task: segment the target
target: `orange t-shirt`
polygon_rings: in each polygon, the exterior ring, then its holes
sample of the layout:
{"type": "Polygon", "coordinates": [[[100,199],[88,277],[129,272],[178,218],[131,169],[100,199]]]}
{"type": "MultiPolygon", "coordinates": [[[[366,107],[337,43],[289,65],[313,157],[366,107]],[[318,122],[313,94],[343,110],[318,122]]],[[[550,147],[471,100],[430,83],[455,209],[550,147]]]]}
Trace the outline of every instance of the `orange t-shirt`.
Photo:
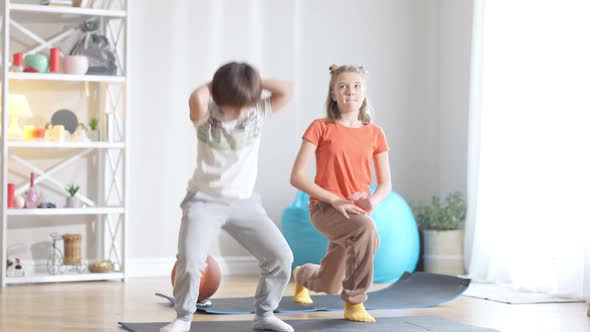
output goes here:
{"type": "MultiPolygon", "coordinates": [[[[371,169],[371,163],[375,155],[389,150],[388,145],[382,129],[374,124],[368,124],[358,128],[347,127],[337,122],[327,124],[326,119],[316,119],[311,124],[302,137],[316,146],[316,169],[315,184],[347,200],[354,192],[363,192],[370,193],[370,186],[372,180],[371,169]]],[[[311,198],[310,203],[316,203],[317,199],[311,198]]]]}

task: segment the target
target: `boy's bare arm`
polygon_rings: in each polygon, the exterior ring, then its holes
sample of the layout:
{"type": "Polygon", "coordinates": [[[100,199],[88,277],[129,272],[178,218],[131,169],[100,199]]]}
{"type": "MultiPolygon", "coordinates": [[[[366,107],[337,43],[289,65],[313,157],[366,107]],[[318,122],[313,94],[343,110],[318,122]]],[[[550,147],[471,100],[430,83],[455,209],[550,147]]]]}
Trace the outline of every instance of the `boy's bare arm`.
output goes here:
{"type": "Polygon", "coordinates": [[[290,100],[294,94],[294,88],[292,83],[287,81],[277,80],[271,80],[267,79],[262,81],[262,85],[263,89],[267,90],[271,93],[270,100],[272,111],[276,112],[282,109],[290,100]]]}
{"type": "Polygon", "coordinates": [[[208,111],[208,104],[210,97],[210,83],[206,83],[193,91],[189,98],[190,119],[194,122],[198,122],[206,116],[208,111]]]}

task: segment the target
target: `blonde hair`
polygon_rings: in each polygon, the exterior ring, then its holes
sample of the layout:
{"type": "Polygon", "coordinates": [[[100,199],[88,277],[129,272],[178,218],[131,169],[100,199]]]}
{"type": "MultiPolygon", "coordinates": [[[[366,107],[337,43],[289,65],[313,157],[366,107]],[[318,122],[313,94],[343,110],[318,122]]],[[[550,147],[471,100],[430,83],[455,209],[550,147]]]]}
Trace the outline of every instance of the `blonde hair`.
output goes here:
{"type": "MultiPolygon", "coordinates": [[[[364,82],[366,82],[366,76],[368,73],[364,66],[352,65],[345,65],[339,66],[334,64],[329,67],[331,78],[330,78],[328,95],[326,101],[326,118],[327,122],[334,122],[341,118],[341,113],[336,102],[332,99],[332,93],[336,78],[343,73],[356,73],[360,75],[364,82]]],[[[360,108],[358,119],[365,125],[371,123],[372,119],[368,107],[368,101],[366,95],[360,108]]]]}

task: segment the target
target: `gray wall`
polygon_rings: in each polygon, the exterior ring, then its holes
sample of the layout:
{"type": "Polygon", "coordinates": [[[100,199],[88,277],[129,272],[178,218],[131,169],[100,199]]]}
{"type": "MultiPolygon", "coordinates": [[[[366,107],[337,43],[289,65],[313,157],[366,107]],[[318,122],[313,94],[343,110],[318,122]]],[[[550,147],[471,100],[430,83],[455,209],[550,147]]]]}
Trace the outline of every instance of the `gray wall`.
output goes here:
{"type": "MultiPolygon", "coordinates": [[[[263,76],[292,80],[296,83],[297,95],[287,109],[269,121],[264,131],[257,188],[271,217],[278,223],[283,210],[294,197],[295,191],[289,184],[288,177],[303,132],[312,119],[323,116],[323,103],[327,93],[328,66],[333,63],[365,64],[369,71],[368,94],[378,124],[384,128],[391,147],[390,156],[394,190],[410,201],[426,199],[431,195],[457,190],[465,191],[468,77],[471,17],[471,0],[401,0],[363,1],[343,0],[303,1],[177,1],[174,6],[157,1],[148,6],[132,1],[132,77],[131,94],[132,116],[131,156],[133,163],[129,233],[129,256],[133,274],[133,264],[152,265],[151,273],[157,273],[159,262],[172,260],[175,254],[180,215],[179,204],[194,166],[195,154],[195,133],[188,120],[187,96],[194,87],[210,78],[216,67],[231,59],[250,61],[261,69],[263,76]]],[[[233,259],[248,256],[234,241],[223,235],[212,253],[233,259]]]]}

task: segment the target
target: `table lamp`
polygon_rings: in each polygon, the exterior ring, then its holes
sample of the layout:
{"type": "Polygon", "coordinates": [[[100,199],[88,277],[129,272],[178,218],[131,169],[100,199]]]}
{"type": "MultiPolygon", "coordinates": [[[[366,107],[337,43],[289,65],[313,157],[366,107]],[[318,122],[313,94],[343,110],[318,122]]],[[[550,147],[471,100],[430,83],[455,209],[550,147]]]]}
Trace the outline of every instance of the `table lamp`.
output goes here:
{"type": "Polygon", "coordinates": [[[10,123],[8,129],[8,140],[22,140],[24,137],[24,133],[18,122],[19,117],[23,117],[28,118],[32,117],[32,113],[27,99],[25,95],[9,95],[8,106],[8,114],[10,117],[10,123]]]}

